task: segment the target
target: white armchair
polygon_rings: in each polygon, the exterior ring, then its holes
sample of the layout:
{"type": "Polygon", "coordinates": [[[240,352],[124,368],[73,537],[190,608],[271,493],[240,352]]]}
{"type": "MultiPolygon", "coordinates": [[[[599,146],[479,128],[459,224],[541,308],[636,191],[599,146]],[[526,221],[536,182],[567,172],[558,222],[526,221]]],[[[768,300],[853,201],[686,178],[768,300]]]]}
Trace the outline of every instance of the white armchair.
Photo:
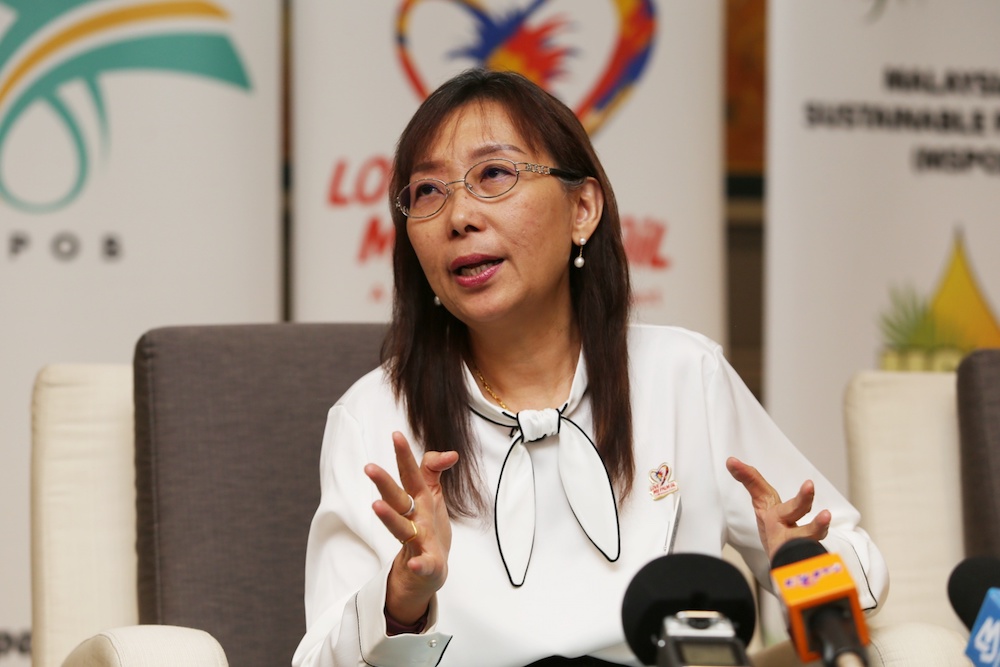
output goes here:
{"type": "Polygon", "coordinates": [[[138,615],[135,588],[135,507],[133,443],[132,372],[128,365],[53,365],[42,369],[35,381],[32,402],[33,435],[31,492],[33,667],[56,667],[81,640],[106,628],[137,623],[138,615]]]}
{"type": "MultiPolygon", "coordinates": [[[[947,580],[953,568],[964,558],[955,373],[934,373],[863,371],[854,376],[845,391],[844,410],[849,466],[849,497],[862,514],[862,526],[871,534],[887,561],[890,573],[890,592],[883,608],[868,620],[873,640],[869,650],[870,664],[905,667],[971,667],[971,663],[963,653],[969,634],[952,610],[947,597],[947,580]]],[[[777,644],[753,656],[758,667],[773,667],[798,664],[789,644],[777,644]]]]}
{"type": "Polygon", "coordinates": [[[32,400],[31,525],[33,628],[32,667],[140,666],[145,667],[224,667],[227,663],[220,645],[209,635],[199,630],[169,626],[139,626],[137,594],[136,507],[133,420],[133,373],[130,364],[53,364],[42,369],[36,377],[32,400]]]}
{"type": "Polygon", "coordinates": [[[868,371],[857,374],[846,389],[844,408],[849,467],[849,497],[862,513],[862,525],[872,536],[887,561],[890,573],[890,591],[884,607],[871,621],[875,627],[905,622],[924,622],[966,633],[966,629],[951,608],[947,595],[947,580],[953,569],[964,558],[956,385],[954,372],[900,372],[868,371]]]}

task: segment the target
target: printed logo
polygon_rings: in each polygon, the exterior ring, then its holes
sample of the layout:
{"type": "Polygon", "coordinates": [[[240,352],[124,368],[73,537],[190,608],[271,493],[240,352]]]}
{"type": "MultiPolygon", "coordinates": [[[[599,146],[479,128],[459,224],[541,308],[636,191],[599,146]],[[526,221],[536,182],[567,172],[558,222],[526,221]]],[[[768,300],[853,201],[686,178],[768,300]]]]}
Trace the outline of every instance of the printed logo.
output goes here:
{"type": "Polygon", "coordinates": [[[789,589],[800,587],[806,588],[814,585],[825,577],[838,574],[843,571],[843,567],[838,563],[822,567],[812,571],[798,574],[788,578],[784,581],[784,588],[789,589]]]}
{"type": "Polygon", "coordinates": [[[976,349],[988,347],[1000,347],[1000,325],[980,287],[966,253],[961,234],[956,233],[948,266],[933,298],[925,299],[912,288],[895,289],[890,292],[891,308],[881,315],[880,324],[884,345],[880,365],[883,370],[953,371],[966,354],[976,349]]]}
{"type": "Polygon", "coordinates": [[[976,652],[969,655],[975,660],[978,656],[978,664],[996,664],[1000,659],[1000,620],[993,617],[987,617],[974,636],[972,648],[976,652]]]}
{"type": "MultiPolygon", "coordinates": [[[[580,47],[569,46],[566,38],[575,26],[573,20],[560,14],[544,13],[559,5],[551,0],[533,0],[520,8],[489,11],[484,0],[451,0],[452,5],[466,14],[474,33],[445,53],[447,59],[465,61],[484,68],[517,71],[552,93],[553,84],[575,72],[574,66],[583,54],[580,47]]],[[[627,98],[648,64],[655,40],[656,18],[653,0],[609,0],[618,28],[606,62],[591,86],[572,107],[588,132],[593,135],[627,98]]],[[[403,0],[397,20],[397,48],[403,71],[422,101],[433,86],[428,86],[416,64],[410,32],[414,25],[413,11],[423,0],[403,0]]],[[[453,22],[449,22],[447,30],[442,30],[441,40],[453,39],[453,22]]]]}
{"type": "Polygon", "coordinates": [[[31,655],[31,632],[27,630],[20,632],[0,629],[0,659],[10,655],[19,655],[29,659],[31,655]]]}
{"type": "Polygon", "coordinates": [[[233,43],[220,27],[229,17],[227,11],[209,0],[124,1],[120,0],[0,0],[0,11],[11,9],[15,17],[0,40],[0,167],[3,167],[4,148],[19,120],[36,105],[44,105],[61,122],[75,158],[75,174],[66,192],[38,202],[13,191],[4,178],[4,170],[0,168],[0,200],[19,210],[32,213],[48,212],[64,208],[78,197],[86,185],[91,167],[90,151],[80,122],[62,93],[64,85],[82,82],[97,117],[102,148],[110,146],[109,114],[100,85],[100,77],[108,72],[131,70],[159,70],[205,77],[249,91],[251,84],[233,43]]]}

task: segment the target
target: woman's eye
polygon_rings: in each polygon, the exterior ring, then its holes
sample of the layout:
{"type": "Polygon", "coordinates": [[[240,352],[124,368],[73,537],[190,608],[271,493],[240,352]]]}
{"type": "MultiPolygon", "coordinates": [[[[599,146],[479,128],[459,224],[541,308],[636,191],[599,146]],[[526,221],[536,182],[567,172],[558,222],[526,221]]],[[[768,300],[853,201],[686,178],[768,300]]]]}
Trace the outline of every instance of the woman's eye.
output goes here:
{"type": "Polygon", "coordinates": [[[483,181],[502,180],[512,178],[516,173],[512,167],[500,164],[491,164],[484,167],[481,173],[480,180],[483,181]]]}
{"type": "Polygon", "coordinates": [[[442,193],[441,187],[437,184],[432,182],[422,182],[416,184],[412,189],[412,200],[415,201],[425,196],[430,196],[441,195],[442,193]]]}

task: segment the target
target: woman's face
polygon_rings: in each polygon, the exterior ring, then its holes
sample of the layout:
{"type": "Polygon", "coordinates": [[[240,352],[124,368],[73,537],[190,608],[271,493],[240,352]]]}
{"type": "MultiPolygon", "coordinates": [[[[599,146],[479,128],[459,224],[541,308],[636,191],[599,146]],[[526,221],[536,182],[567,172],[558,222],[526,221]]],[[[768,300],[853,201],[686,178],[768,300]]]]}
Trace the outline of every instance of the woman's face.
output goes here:
{"type": "MultiPolygon", "coordinates": [[[[554,176],[522,171],[513,190],[493,199],[482,199],[469,192],[461,182],[448,185],[452,192],[441,211],[429,218],[407,220],[407,234],[433,291],[453,315],[473,329],[480,324],[498,324],[536,321],[570,313],[569,269],[574,240],[592,235],[602,212],[603,198],[596,180],[588,179],[581,188],[568,189],[554,176]]],[[[445,182],[460,180],[472,166],[489,158],[503,158],[516,163],[527,162],[560,168],[546,152],[533,152],[514,128],[503,108],[494,102],[461,106],[445,121],[424,155],[419,155],[409,181],[430,177],[445,182]]]]}

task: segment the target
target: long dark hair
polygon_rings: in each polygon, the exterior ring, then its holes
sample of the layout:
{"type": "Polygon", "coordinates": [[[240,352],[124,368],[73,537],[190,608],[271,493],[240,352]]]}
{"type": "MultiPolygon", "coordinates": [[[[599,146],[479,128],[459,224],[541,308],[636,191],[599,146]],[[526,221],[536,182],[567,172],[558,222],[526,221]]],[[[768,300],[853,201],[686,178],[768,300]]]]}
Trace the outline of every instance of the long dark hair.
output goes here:
{"type": "Polygon", "coordinates": [[[631,305],[631,285],[616,201],[609,181],[584,128],[566,105],[519,74],[476,69],[463,72],[443,84],[424,101],[404,130],[397,145],[389,194],[395,232],[393,317],[382,352],[397,399],[404,401],[412,430],[428,450],[460,452],[459,464],[441,477],[448,508],[453,515],[474,516],[486,507],[478,469],[477,446],[472,432],[462,365],[468,350],[468,328],[444,308],[433,305],[433,293],[407,235],[406,217],[394,205],[395,196],[408,182],[416,159],[420,159],[452,113],[470,103],[497,102],[506,112],[515,128],[533,151],[543,147],[559,168],[596,179],[604,193],[604,210],[596,230],[586,243],[586,268],[576,269],[569,264],[571,297],[585,355],[594,422],[594,439],[620,497],[624,498],[631,487],[634,471],[627,345],[627,329],[631,305]]]}

